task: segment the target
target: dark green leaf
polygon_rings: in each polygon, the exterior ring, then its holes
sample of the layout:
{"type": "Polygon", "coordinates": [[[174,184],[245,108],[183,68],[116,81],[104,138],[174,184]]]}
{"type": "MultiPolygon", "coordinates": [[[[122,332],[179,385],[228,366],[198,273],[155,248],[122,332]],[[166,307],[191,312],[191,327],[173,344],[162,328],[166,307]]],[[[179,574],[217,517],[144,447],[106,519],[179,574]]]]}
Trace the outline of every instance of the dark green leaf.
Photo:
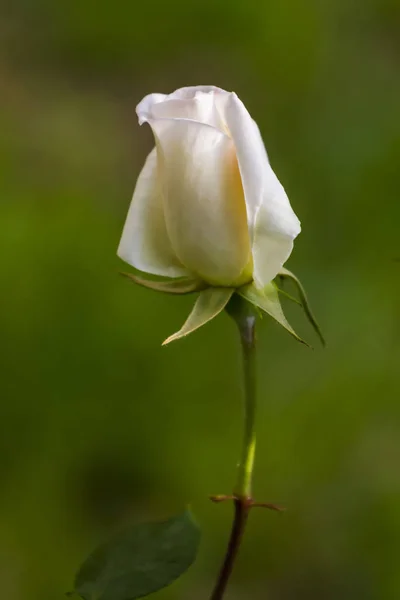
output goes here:
{"type": "Polygon", "coordinates": [[[133,600],[144,597],[168,585],[186,571],[195,559],[200,539],[200,530],[194,522],[188,510],[182,514],[163,522],[155,522],[136,525],[120,533],[112,540],[96,549],[83,564],[75,578],[75,592],[84,600],[133,600]]]}

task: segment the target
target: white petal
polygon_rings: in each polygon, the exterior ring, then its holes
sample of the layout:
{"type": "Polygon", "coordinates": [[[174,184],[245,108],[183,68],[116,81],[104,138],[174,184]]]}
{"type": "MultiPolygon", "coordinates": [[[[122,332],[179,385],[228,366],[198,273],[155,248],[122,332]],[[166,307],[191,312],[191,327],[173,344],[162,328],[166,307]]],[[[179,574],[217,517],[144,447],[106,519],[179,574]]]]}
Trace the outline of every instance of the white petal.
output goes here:
{"type": "Polygon", "coordinates": [[[177,89],[172,93],[168,95],[169,99],[177,98],[178,99],[191,99],[195,97],[199,92],[202,93],[207,94],[212,92],[215,93],[228,95],[229,93],[222,89],[216,86],[210,85],[201,85],[197,86],[189,86],[177,89]]]}
{"type": "Polygon", "coordinates": [[[291,207],[285,191],[270,166],[266,152],[258,127],[251,117],[243,104],[235,94],[231,94],[225,106],[224,115],[226,122],[235,145],[245,196],[254,265],[254,278],[257,285],[261,288],[274,278],[291,253],[294,239],[300,232],[300,222],[291,207]]]}
{"type": "Polygon", "coordinates": [[[257,215],[254,229],[252,249],[254,266],[253,275],[254,280],[258,288],[262,288],[274,279],[291,254],[293,247],[293,240],[300,231],[300,224],[298,227],[298,233],[292,236],[285,233],[279,232],[283,225],[279,224],[276,228],[271,216],[273,211],[269,208],[268,210],[263,206],[261,206],[257,215]]]}
{"type": "Polygon", "coordinates": [[[145,97],[139,104],[136,109],[139,119],[139,123],[141,124],[152,119],[165,118],[188,119],[211,125],[222,130],[224,125],[217,107],[217,103],[222,97],[229,96],[228,92],[213,86],[198,86],[182,88],[177,90],[170,95],[154,94],[145,97]]]}
{"type": "Polygon", "coordinates": [[[159,103],[163,102],[167,97],[167,95],[158,93],[154,93],[148,95],[143,98],[141,102],[137,105],[136,110],[138,117],[140,126],[150,118],[152,118],[152,111],[154,106],[159,103]]]}
{"type": "Polygon", "coordinates": [[[188,120],[161,119],[150,122],[156,137],[164,201],[164,207],[167,230],[173,247],[182,264],[208,282],[218,285],[229,285],[238,279],[249,261],[250,251],[245,202],[233,143],[231,139],[213,127],[188,120]]]}
{"type": "Polygon", "coordinates": [[[144,166],[139,176],[124,227],[118,251],[118,256],[137,269],[152,274],[170,277],[177,277],[189,274],[177,258],[173,250],[167,234],[158,178],[157,155],[155,147],[147,158],[144,166]]]}

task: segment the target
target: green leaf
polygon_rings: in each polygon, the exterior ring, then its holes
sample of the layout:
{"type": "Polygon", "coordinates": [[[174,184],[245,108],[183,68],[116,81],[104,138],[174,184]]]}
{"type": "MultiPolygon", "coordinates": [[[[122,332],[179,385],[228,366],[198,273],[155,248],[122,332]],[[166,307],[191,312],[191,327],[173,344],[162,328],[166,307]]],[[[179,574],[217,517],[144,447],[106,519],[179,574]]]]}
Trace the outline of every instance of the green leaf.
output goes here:
{"type": "Polygon", "coordinates": [[[244,298],[267,313],[282,326],[298,341],[306,345],[309,345],[298,336],[286,319],[281,306],[278,293],[278,290],[275,285],[271,282],[261,290],[257,289],[253,283],[242,287],[238,289],[238,293],[244,298]]]}
{"type": "Polygon", "coordinates": [[[192,278],[183,278],[160,281],[152,280],[141,277],[131,273],[121,272],[120,274],[135,283],[139,285],[153,290],[170,294],[187,294],[199,291],[204,289],[208,286],[206,283],[200,280],[192,278]]]}
{"type": "Polygon", "coordinates": [[[205,324],[218,315],[225,307],[234,292],[234,288],[223,288],[211,287],[202,291],[197,299],[192,311],[185,323],[179,331],[166,339],[163,343],[163,346],[171,342],[179,339],[191,333],[205,324]]]}
{"type": "Polygon", "coordinates": [[[327,346],[325,340],[318,324],[313,314],[305,291],[299,279],[290,271],[283,267],[278,274],[279,277],[289,279],[296,285],[297,289],[300,299],[301,306],[303,307],[305,313],[311,324],[318,336],[323,346],[327,346]]]}
{"type": "Polygon", "coordinates": [[[194,522],[189,511],[185,512],[166,521],[141,524],[134,526],[119,534],[111,541],[97,548],[82,565],[75,579],[75,593],[85,600],[133,600],[144,597],[168,585],[189,568],[196,556],[200,539],[200,530],[194,522]]]}

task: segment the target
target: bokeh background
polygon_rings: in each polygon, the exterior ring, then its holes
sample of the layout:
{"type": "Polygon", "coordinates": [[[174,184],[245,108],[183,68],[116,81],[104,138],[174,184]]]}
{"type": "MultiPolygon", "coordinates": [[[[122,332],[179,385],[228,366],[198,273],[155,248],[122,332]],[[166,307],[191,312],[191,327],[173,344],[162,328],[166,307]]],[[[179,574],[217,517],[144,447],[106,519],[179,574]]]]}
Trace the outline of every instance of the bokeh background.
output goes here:
{"type": "Polygon", "coordinates": [[[172,298],[137,288],[117,275],[125,267],[114,255],[136,178],[152,143],[149,129],[138,127],[134,107],[146,92],[168,92],[183,85],[214,84],[237,92],[259,124],[275,168],[304,227],[288,266],[302,278],[329,344],[323,351],[299,309],[286,307],[293,325],[316,349],[302,347],[266,318],[260,327],[259,438],[255,486],[258,499],[279,502],[289,507],[285,515],[254,511],[226,600],[359,600],[394,600],[400,598],[400,411],[399,392],[400,322],[399,171],[400,149],[400,6],[398,0],[267,1],[253,0],[90,1],[3,0],[0,9],[0,333],[0,596],[9,600],[61,600],[71,587],[75,568],[93,547],[127,515],[138,521],[172,515],[190,504],[204,532],[197,564],[181,580],[153,597],[162,600],[203,600],[209,596],[227,541],[232,507],[211,505],[207,495],[231,491],[241,436],[241,403],[238,347],[235,330],[225,314],[182,342],[161,349],[160,342],[179,327],[190,310],[192,298],[172,298]]]}

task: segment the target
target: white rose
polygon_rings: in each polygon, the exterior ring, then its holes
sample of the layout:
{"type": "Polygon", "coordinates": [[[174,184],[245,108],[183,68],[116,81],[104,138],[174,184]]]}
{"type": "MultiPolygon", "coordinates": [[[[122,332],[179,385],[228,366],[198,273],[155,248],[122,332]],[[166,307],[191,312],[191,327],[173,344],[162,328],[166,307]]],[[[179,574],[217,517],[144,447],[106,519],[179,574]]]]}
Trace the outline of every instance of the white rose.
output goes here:
{"type": "Polygon", "coordinates": [[[258,127],[237,95],[212,86],[181,88],[170,95],[152,94],[145,97],[136,108],[140,124],[148,122],[153,131],[156,145],[148,157],[138,179],[117,254],[125,261],[140,271],[171,278],[186,276],[199,278],[212,286],[238,287],[253,280],[257,288],[262,288],[275,278],[292,251],[294,238],[300,233],[300,223],[292,209],[284,189],[271,168],[258,127]]]}

